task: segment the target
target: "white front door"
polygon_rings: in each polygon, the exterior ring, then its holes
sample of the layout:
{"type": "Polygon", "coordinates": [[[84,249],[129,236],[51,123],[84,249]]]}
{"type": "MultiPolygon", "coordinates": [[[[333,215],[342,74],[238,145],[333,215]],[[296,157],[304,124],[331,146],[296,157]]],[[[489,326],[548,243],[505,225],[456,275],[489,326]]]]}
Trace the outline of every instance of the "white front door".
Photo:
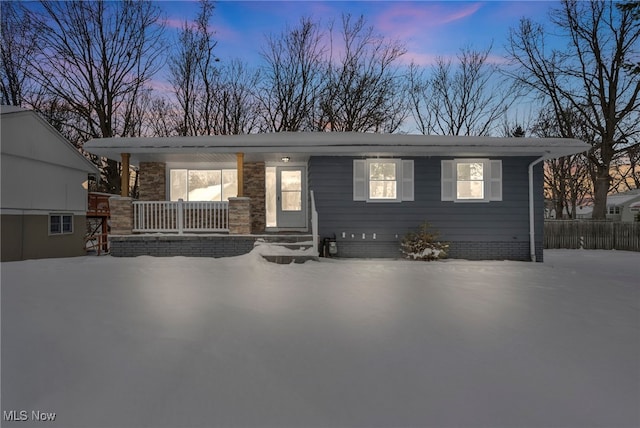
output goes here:
{"type": "MultiPolygon", "coordinates": [[[[267,213],[267,217],[275,218],[275,223],[268,226],[274,226],[278,229],[306,229],[307,225],[307,217],[306,210],[307,202],[306,179],[306,168],[303,166],[278,166],[268,169],[267,173],[275,174],[275,193],[271,195],[267,188],[267,199],[271,198],[274,203],[271,204],[267,203],[267,210],[271,207],[274,212],[267,213]]],[[[267,178],[267,182],[271,181],[267,178]]]]}

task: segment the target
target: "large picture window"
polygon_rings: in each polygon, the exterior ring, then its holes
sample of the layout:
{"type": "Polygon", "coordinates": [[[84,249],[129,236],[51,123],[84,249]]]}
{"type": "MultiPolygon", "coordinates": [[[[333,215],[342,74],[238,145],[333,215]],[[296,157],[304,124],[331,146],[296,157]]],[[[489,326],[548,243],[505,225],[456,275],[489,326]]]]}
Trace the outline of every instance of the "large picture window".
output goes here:
{"type": "Polygon", "coordinates": [[[413,201],[414,197],[413,168],[413,160],[391,159],[363,159],[361,160],[354,160],[354,176],[353,199],[371,202],[390,202],[413,201]]]}
{"type": "Polygon", "coordinates": [[[182,199],[185,201],[228,201],[229,197],[233,197],[237,196],[237,169],[170,169],[169,179],[170,200],[175,201],[182,199]]]}
{"type": "Polygon", "coordinates": [[[477,202],[502,201],[502,162],[499,160],[481,159],[455,159],[441,161],[441,198],[443,201],[466,202],[477,202]]]}

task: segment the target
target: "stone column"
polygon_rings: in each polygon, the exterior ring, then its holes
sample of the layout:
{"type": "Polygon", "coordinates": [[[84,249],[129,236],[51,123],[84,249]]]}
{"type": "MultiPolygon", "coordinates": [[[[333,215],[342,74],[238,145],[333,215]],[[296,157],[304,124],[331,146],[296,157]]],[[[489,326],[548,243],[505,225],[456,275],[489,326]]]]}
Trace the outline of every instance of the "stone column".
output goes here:
{"type": "Polygon", "coordinates": [[[139,167],[139,200],[144,201],[164,201],[168,199],[166,196],[166,164],[163,162],[140,162],[139,167]]]}
{"type": "Polygon", "coordinates": [[[247,197],[231,197],[229,200],[229,234],[251,234],[251,199],[247,197]]]}
{"type": "Polygon", "coordinates": [[[244,196],[251,198],[251,233],[257,234],[264,233],[265,229],[266,221],[265,172],[265,162],[246,162],[244,165],[244,196]]]}
{"type": "Polygon", "coordinates": [[[133,214],[132,197],[111,196],[109,200],[110,211],[111,235],[128,235],[132,234],[133,224],[133,214]]]}

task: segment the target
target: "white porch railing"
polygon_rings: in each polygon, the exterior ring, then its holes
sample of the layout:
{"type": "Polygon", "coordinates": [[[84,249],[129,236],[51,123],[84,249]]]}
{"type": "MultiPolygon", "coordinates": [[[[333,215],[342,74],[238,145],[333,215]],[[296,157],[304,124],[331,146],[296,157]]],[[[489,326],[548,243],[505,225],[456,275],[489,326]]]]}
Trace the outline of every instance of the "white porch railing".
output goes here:
{"type": "Polygon", "coordinates": [[[229,228],[229,215],[228,202],[194,201],[187,202],[181,200],[177,201],[133,201],[133,232],[228,232],[229,228]]]}

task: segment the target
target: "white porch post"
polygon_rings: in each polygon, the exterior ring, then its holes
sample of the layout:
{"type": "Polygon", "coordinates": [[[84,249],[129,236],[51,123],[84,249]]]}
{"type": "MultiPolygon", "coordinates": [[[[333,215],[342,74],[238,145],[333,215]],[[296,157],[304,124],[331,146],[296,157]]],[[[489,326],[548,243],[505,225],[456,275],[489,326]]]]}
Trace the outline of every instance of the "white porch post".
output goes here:
{"type": "Polygon", "coordinates": [[[179,198],[181,199],[178,199],[177,208],[177,222],[178,232],[179,234],[183,234],[184,228],[184,208],[183,199],[179,198]]]}

